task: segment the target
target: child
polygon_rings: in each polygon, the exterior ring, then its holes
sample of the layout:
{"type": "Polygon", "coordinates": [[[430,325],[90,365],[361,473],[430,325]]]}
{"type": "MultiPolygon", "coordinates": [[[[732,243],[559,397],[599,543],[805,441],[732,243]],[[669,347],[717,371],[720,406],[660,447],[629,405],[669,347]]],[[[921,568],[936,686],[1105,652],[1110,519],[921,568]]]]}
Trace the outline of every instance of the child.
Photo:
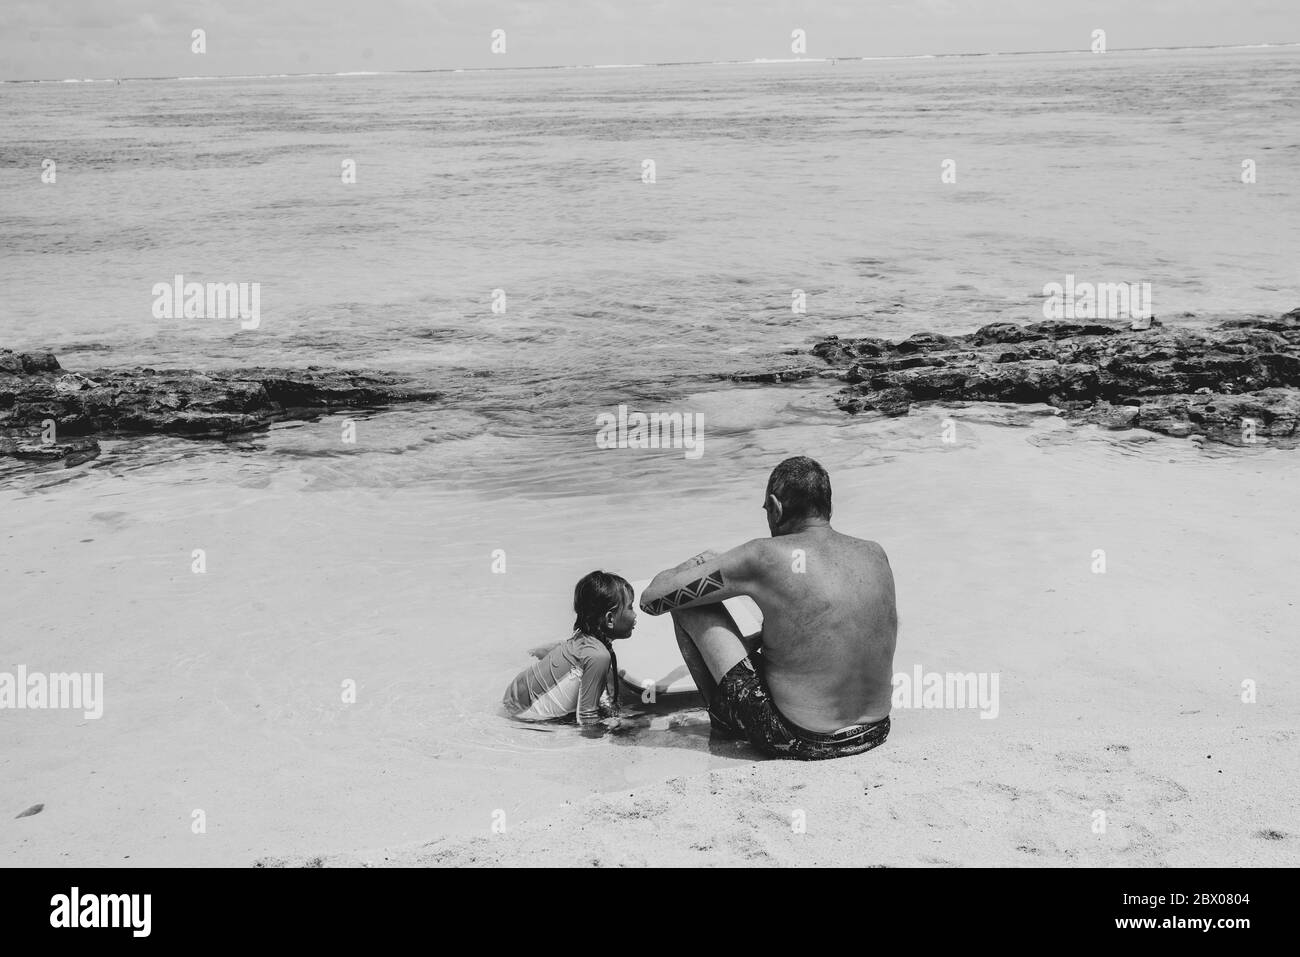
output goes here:
{"type": "Polygon", "coordinates": [[[613,640],[629,638],[635,625],[634,590],[626,579],[603,571],[593,571],[577,582],[574,593],[575,620],[573,636],[548,648],[534,649],[532,653],[541,659],[517,676],[506,691],[502,702],[513,717],[523,720],[547,720],[575,714],[579,725],[595,724],[618,710],[618,687],[617,658],[612,646],[613,640]]]}

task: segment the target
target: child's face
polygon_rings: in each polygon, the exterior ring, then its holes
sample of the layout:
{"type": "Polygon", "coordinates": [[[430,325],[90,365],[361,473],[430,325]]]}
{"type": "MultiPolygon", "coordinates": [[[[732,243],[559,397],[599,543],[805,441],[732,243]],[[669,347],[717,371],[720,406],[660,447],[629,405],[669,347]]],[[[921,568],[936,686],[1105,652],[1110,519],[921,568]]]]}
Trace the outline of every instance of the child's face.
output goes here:
{"type": "Polygon", "coordinates": [[[608,613],[606,621],[611,637],[615,639],[624,639],[630,637],[635,626],[637,617],[635,607],[629,598],[618,610],[608,613]]]}

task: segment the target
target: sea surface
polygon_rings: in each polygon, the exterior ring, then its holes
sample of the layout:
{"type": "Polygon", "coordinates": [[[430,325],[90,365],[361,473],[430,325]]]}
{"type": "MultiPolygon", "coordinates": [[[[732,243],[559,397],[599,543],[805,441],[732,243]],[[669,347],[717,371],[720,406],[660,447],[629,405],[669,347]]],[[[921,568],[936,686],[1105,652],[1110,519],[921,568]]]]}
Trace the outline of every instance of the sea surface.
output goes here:
{"type": "MultiPolygon", "coordinates": [[[[446,393],[439,403],[290,424],[224,443],[148,436],[105,441],[101,458],[76,467],[0,468],[0,669],[104,672],[105,716],[8,713],[0,759],[0,818],[44,799],[57,831],[9,846],[14,861],[118,861],[124,839],[135,862],[246,863],[262,853],[386,846],[490,827],[495,811],[527,816],[559,801],[749,759],[737,746],[711,744],[699,712],[659,710],[622,735],[589,740],[570,728],[518,728],[499,714],[499,696],[532,645],[568,635],[572,582],[596,566],[639,580],[692,554],[766,533],[759,501],[768,470],[785,455],[812,454],[832,469],[839,526],[884,543],[899,575],[900,653],[968,670],[1015,669],[993,637],[966,642],[1012,612],[1016,582],[1079,598],[1093,549],[1114,541],[1155,590],[1170,541],[1207,549],[1178,558],[1207,563],[1251,554],[1257,532],[1293,555],[1300,540],[1293,452],[1201,448],[1169,438],[1075,428],[1037,410],[933,409],[888,422],[840,415],[828,379],[775,388],[730,384],[724,373],[773,367],[826,333],[894,337],[1040,319],[1047,282],[1150,282],[1156,316],[1187,325],[1300,306],[1300,47],[567,70],[0,85],[0,347],[53,350],[66,368],[321,365],[398,371],[446,393]],[[596,448],[596,417],[619,407],[703,415],[704,452],[596,448]],[[186,281],[261,283],[261,326],[245,331],[235,319],[155,319],[153,284],[186,281]],[[192,809],[205,808],[216,840],[190,841],[192,809]],[[958,417],[957,443],[940,442],[946,416],[958,417]],[[55,160],[56,182],[40,181],[44,159],[55,160]]],[[[1254,598],[1259,627],[1292,628],[1295,613],[1254,598]]],[[[1036,720],[1024,701],[1003,705],[1009,722],[1036,720]]],[[[1208,604],[1205,627],[1241,627],[1208,604]]],[[[1191,575],[1164,600],[1197,600],[1191,575]]]]}

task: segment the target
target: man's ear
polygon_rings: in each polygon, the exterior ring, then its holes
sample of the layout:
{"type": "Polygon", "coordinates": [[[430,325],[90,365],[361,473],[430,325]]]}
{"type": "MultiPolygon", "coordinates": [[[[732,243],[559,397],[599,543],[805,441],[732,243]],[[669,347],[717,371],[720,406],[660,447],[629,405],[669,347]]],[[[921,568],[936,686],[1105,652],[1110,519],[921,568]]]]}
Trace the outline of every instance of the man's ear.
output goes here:
{"type": "Polygon", "coordinates": [[[783,508],[782,504],[774,494],[768,496],[769,511],[772,521],[775,526],[780,526],[783,515],[783,508]]]}

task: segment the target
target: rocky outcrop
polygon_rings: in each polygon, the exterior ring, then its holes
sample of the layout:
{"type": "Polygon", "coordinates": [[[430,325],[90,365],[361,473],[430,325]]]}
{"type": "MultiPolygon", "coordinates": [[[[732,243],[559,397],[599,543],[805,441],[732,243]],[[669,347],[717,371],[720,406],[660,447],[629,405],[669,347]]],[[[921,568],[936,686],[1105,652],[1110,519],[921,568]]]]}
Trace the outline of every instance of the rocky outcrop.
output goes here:
{"type": "Polygon", "coordinates": [[[827,367],[799,366],[735,377],[747,381],[782,381],[828,374],[848,383],[835,402],[848,413],[870,411],[893,416],[907,414],[914,403],[979,401],[1050,404],[1074,419],[1116,429],[1139,428],[1180,436],[1201,435],[1210,440],[1240,445],[1264,439],[1271,445],[1300,445],[1300,312],[1299,308],[1278,318],[1258,317],[1230,321],[1207,330],[1165,328],[1156,321],[1141,329],[1095,322],[1044,321],[1024,326],[1008,323],[989,324],[968,335],[948,336],[923,331],[897,343],[877,338],[843,339],[833,336],[818,342],[811,350],[827,367]]]}
{"type": "Polygon", "coordinates": [[[0,349],[0,455],[42,461],[65,459],[71,464],[98,455],[97,436],[115,433],[158,433],[199,437],[219,437],[259,429],[281,420],[308,419],[333,410],[378,407],[400,402],[437,399],[438,393],[415,388],[403,380],[383,373],[328,370],[316,367],[300,370],[260,368],[208,373],[186,370],[127,369],[81,373],[65,371],[51,353],[17,353],[0,349]]]}

